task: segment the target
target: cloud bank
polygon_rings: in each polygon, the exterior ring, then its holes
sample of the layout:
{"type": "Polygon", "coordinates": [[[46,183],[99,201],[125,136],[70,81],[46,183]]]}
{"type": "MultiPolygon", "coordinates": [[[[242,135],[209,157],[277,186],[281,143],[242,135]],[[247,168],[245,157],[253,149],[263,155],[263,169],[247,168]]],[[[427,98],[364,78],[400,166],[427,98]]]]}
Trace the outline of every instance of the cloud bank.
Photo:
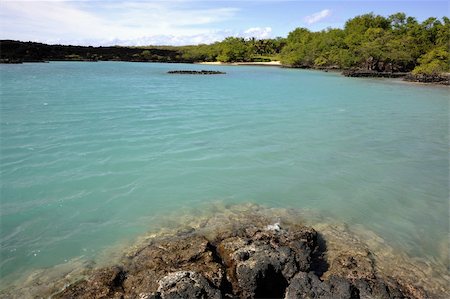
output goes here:
{"type": "Polygon", "coordinates": [[[132,46],[155,45],[180,45],[204,43],[209,43],[221,40],[228,36],[234,36],[264,38],[270,37],[272,29],[268,27],[255,27],[240,31],[233,31],[221,28],[225,22],[229,22],[240,12],[238,8],[228,6],[210,7],[191,7],[187,1],[120,2],[56,1],[6,1],[0,2],[0,39],[16,39],[26,41],[33,41],[56,44],[94,45],[125,45],[132,46]]]}
{"type": "Polygon", "coordinates": [[[238,35],[245,38],[249,38],[254,37],[258,39],[263,39],[270,38],[272,30],[272,28],[270,27],[253,27],[246,30],[241,34],[238,35]]]}

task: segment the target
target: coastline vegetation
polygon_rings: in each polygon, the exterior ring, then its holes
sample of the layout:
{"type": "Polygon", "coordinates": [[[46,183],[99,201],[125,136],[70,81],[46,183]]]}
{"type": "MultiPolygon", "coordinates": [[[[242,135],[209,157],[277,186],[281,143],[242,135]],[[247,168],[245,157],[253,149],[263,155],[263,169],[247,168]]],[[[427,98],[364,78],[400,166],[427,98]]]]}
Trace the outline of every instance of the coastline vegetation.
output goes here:
{"type": "Polygon", "coordinates": [[[369,13],[348,20],[343,29],[330,28],[317,32],[313,32],[305,28],[296,28],[285,38],[264,39],[229,37],[217,43],[186,46],[111,47],[97,47],[67,46],[5,40],[0,41],[0,61],[6,63],[57,60],[95,61],[102,60],[168,62],[265,62],[279,60],[284,66],[305,68],[334,69],[356,69],[377,72],[410,72],[414,75],[433,75],[449,72],[450,19],[444,16],[441,20],[431,17],[420,23],[413,17],[408,17],[402,12],[386,17],[369,13]]]}

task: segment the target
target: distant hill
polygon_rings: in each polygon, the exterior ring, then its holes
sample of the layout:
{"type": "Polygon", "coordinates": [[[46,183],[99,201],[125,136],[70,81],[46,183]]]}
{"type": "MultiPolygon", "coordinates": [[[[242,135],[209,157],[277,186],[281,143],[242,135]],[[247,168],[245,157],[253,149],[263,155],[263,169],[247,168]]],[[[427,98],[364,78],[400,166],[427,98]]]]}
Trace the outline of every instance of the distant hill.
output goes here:
{"type": "Polygon", "coordinates": [[[161,47],[150,48],[122,47],[117,46],[113,47],[72,46],[64,45],[51,45],[33,42],[25,42],[10,40],[0,40],[0,58],[3,63],[14,62],[30,62],[53,61],[143,61],[166,62],[187,62],[182,56],[180,50],[161,47]]]}

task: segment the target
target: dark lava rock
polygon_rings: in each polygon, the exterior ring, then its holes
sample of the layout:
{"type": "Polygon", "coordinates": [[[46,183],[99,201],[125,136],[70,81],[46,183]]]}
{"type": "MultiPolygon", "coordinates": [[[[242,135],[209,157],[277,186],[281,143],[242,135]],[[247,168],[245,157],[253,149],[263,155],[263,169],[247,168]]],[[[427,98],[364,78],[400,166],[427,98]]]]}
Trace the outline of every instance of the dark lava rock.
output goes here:
{"type": "Polygon", "coordinates": [[[299,272],[292,280],[286,291],[285,297],[286,299],[303,298],[332,299],[360,298],[357,296],[357,292],[346,279],[333,276],[328,282],[321,281],[314,273],[299,272]]]}
{"type": "Polygon", "coordinates": [[[123,290],[122,283],[125,278],[125,274],[122,268],[114,265],[113,267],[103,268],[96,271],[88,279],[82,280],[72,285],[54,297],[57,298],[84,298],[88,299],[109,298],[122,298],[123,290]]]}
{"type": "Polygon", "coordinates": [[[233,293],[243,298],[264,297],[278,298],[282,297],[290,279],[299,271],[310,271],[311,257],[312,252],[316,250],[317,244],[317,234],[313,229],[303,228],[305,229],[293,232],[279,229],[273,230],[253,230],[249,229],[242,235],[228,238],[220,242],[217,247],[218,252],[224,263],[227,269],[227,277],[231,284],[233,289],[233,293]]]}
{"type": "Polygon", "coordinates": [[[222,298],[220,290],[213,288],[203,276],[191,271],[180,271],[176,272],[170,273],[159,281],[159,286],[157,294],[154,294],[150,297],[165,299],[188,298],[222,298]]]}
{"type": "Polygon", "coordinates": [[[152,293],[158,290],[161,279],[172,272],[187,271],[199,273],[208,280],[210,284],[216,288],[222,287],[225,271],[223,265],[217,260],[211,244],[205,238],[195,235],[183,237],[176,238],[155,242],[145,247],[127,260],[124,267],[127,269],[127,279],[123,281],[124,292],[132,298],[144,293],[152,293]]]}
{"type": "Polygon", "coordinates": [[[203,70],[199,71],[191,70],[176,70],[174,71],[169,71],[166,73],[171,74],[184,74],[203,75],[209,75],[222,74],[226,74],[225,72],[217,71],[213,71],[203,70]]]}
{"type": "Polygon", "coordinates": [[[450,85],[450,74],[448,73],[444,74],[432,74],[426,75],[428,74],[420,74],[414,75],[410,73],[403,79],[406,81],[415,82],[426,83],[430,83],[446,85],[450,85]]]}
{"type": "Polygon", "coordinates": [[[351,70],[346,70],[342,72],[342,75],[349,77],[369,77],[388,78],[400,78],[404,77],[408,74],[407,73],[399,72],[382,72],[367,70],[359,70],[349,69],[351,70]]]}
{"type": "Polygon", "coordinates": [[[89,277],[73,284],[54,296],[54,298],[133,298],[148,299],[185,298],[312,298],[322,299],[343,298],[353,299],[360,298],[428,298],[425,293],[403,286],[393,279],[380,277],[374,266],[375,261],[370,252],[353,256],[345,252],[339,255],[328,264],[327,259],[326,243],[316,231],[308,227],[300,226],[282,228],[279,224],[266,226],[256,224],[240,226],[232,230],[224,230],[207,239],[198,232],[194,230],[168,238],[154,238],[147,244],[125,257],[122,264],[118,266],[94,270],[89,277]]]}

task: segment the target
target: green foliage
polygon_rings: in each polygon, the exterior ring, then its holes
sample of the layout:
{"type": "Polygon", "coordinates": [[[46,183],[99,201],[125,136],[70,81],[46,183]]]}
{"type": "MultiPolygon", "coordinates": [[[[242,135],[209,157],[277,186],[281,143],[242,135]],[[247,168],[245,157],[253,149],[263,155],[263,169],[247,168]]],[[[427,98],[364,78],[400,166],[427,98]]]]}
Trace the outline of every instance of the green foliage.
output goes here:
{"type": "Polygon", "coordinates": [[[435,75],[443,72],[447,72],[450,70],[449,57],[449,53],[448,48],[444,47],[438,47],[431,50],[425,54],[421,56],[418,60],[420,64],[411,72],[416,75],[419,74],[435,75]]]}
{"type": "Polygon", "coordinates": [[[185,61],[210,61],[233,62],[265,61],[269,61],[276,59],[285,43],[285,38],[265,39],[260,40],[253,38],[247,40],[243,38],[232,37],[228,37],[222,41],[207,45],[203,44],[195,46],[187,46],[181,47],[183,53],[182,56],[185,61]]]}
{"type": "Polygon", "coordinates": [[[219,45],[219,55],[217,56],[217,60],[223,62],[245,61],[249,61],[251,54],[250,49],[246,42],[243,38],[229,37],[222,41],[219,45]]]}
{"type": "Polygon", "coordinates": [[[144,59],[148,60],[152,58],[151,52],[149,50],[145,50],[141,52],[140,56],[144,59]]]}
{"type": "Polygon", "coordinates": [[[420,23],[414,18],[400,12],[387,17],[371,13],[357,16],[347,21],[343,29],[328,29],[317,32],[313,32],[305,28],[296,28],[285,38],[264,39],[229,37],[220,42],[188,46],[106,47],[53,46],[36,43],[24,43],[13,41],[1,41],[2,50],[0,54],[1,59],[30,61],[49,60],[109,60],[179,62],[196,62],[207,61],[242,62],[280,60],[283,64],[295,67],[342,68],[355,68],[385,72],[410,71],[430,74],[449,70],[450,26],[450,19],[444,16],[441,20],[431,17],[420,23]]]}
{"type": "Polygon", "coordinates": [[[183,52],[182,56],[183,60],[190,61],[215,61],[217,56],[218,56],[218,51],[216,45],[216,44],[209,45],[201,44],[202,45],[192,46],[184,46],[182,52],[183,52]]]}
{"type": "Polygon", "coordinates": [[[286,41],[286,45],[283,49],[281,53],[281,59],[282,63],[294,66],[300,66],[307,67],[312,66],[313,62],[314,62],[312,50],[313,45],[311,42],[312,33],[308,30],[304,28],[298,28],[293,31],[289,33],[286,41]]]}
{"type": "Polygon", "coordinates": [[[314,61],[314,65],[318,67],[325,66],[327,63],[327,59],[325,57],[321,56],[317,58],[314,61]]]}
{"type": "Polygon", "coordinates": [[[353,18],[347,21],[343,29],[329,29],[318,32],[311,32],[304,28],[298,28],[289,33],[284,47],[281,53],[281,60],[283,64],[299,67],[324,67],[357,68],[378,71],[405,71],[436,72],[448,70],[448,50],[450,46],[450,18],[442,17],[442,22],[435,18],[430,18],[419,24],[415,18],[407,16],[403,13],[398,13],[385,17],[370,13],[353,18]],[[430,52],[430,48],[435,50],[430,52]]]}

